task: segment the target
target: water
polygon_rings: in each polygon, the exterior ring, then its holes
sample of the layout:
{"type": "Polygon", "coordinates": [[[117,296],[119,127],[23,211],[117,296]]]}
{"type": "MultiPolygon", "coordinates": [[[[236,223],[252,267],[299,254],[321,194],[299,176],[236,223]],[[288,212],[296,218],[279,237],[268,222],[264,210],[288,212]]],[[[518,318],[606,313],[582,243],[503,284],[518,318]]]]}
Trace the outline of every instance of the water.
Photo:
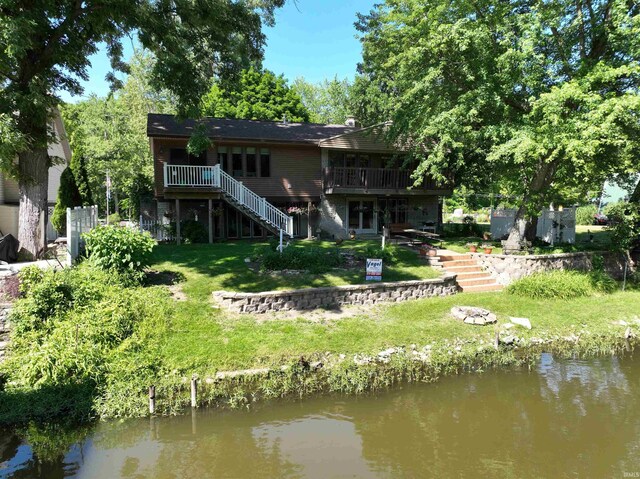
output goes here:
{"type": "Polygon", "coordinates": [[[83,441],[71,447],[58,461],[38,462],[29,446],[15,437],[0,437],[0,478],[205,478],[212,477],[244,478],[309,477],[313,478],[482,477],[532,478],[588,477],[640,477],[640,361],[627,358],[580,360],[556,360],[545,354],[534,371],[497,371],[446,378],[434,384],[411,385],[369,397],[329,397],[268,403],[249,411],[200,411],[180,417],[101,423],[83,441]]]}

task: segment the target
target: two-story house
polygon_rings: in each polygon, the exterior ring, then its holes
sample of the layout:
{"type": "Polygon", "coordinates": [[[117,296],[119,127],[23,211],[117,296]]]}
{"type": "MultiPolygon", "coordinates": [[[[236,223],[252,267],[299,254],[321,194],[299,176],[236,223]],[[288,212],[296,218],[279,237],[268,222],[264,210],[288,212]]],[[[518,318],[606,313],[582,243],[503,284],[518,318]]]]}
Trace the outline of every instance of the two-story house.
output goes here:
{"type": "Polygon", "coordinates": [[[158,217],[178,224],[186,219],[196,219],[209,229],[209,239],[262,237],[269,231],[277,234],[281,229],[287,236],[308,236],[320,232],[336,238],[345,238],[353,230],[359,235],[380,233],[384,224],[410,224],[415,227],[434,226],[439,222],[441,197],[450,193],[450,189],[444,188],[427,179],[418,187],[412,187],[411,170],[402,167],[402,152],[386,144],[382,137],[383,126],[359,128],[352,119],[344,125],[332,125],[212,118],[203,119],[211,145],[208,150],[198,155],[189,154],[186,147],[196,125],[193,120],[180,121],[172,115],[149,114],[147,131],[154,161],[155,189],[158,217]]]}

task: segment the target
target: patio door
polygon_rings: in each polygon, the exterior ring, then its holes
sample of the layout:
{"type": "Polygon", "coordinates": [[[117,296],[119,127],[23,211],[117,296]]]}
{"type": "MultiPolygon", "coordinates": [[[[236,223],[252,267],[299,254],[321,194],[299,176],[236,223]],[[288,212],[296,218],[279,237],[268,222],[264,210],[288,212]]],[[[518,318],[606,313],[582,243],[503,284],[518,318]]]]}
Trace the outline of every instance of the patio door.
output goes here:
{"type": "Polygon", "coordinates": [[[348,206],[347,210],[348,216],[347,220],[348,230],[354,230],[358,233],[376,233],[375,216],[375,200],[348,200],[348,206]]]}

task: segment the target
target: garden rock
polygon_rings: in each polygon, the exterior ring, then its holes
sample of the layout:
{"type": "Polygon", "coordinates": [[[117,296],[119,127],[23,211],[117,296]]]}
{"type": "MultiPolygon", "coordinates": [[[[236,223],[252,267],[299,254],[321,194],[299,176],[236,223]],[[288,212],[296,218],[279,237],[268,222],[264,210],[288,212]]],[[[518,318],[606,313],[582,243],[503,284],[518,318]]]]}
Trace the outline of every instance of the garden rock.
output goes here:
{"type": "Polygon", "coordinates": [[[510,317],[510,321],[515,324],[524,327],[529,330],[533,328],[532,327],[530,320],[527,318],[510,317]]]}
{"type": "Polygon", "coordinates": [[[491,324],[497,321],[496,315],[487,310],[482,308],[461,306],[456,306],[451,309],[451,313],[453,317],[467,324],[482,325],[491,324]]]}

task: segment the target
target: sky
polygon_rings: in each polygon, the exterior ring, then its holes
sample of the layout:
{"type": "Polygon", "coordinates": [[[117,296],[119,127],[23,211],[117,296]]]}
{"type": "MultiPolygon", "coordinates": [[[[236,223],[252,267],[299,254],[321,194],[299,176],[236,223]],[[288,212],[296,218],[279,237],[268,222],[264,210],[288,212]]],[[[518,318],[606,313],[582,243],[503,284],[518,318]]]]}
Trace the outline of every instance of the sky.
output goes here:
{"type": "MultiPolygon", "coordinates": [[[[361,46],[357,39],[354,24],[357,12],[368,13],[372,8],[376,0],[295,0],[289,0],[284,7],[276,11],[276,23],[273,28],[263,28],[267,38],[263,66],[277,74],[283,74],[291,82],[296,78],[301,76],[312,82],[335,77],[352,79],[355,74],[357,64],[361,58],[361,46]]],[[[82,82],[85,97],[92,93],[102,96],[108,94],[108,85],[104,78],[111,68],[103,48],[99,53],[90,57],[91,65],[88,82],[82,82]]],[[[129,58],[133,52],[135,41],[127,39],[123,41],[125,59],[129,58]]],[[[60,92],[64,102],[78,102],[83,97],[71,97],[67,92],[60,92]]]]}

